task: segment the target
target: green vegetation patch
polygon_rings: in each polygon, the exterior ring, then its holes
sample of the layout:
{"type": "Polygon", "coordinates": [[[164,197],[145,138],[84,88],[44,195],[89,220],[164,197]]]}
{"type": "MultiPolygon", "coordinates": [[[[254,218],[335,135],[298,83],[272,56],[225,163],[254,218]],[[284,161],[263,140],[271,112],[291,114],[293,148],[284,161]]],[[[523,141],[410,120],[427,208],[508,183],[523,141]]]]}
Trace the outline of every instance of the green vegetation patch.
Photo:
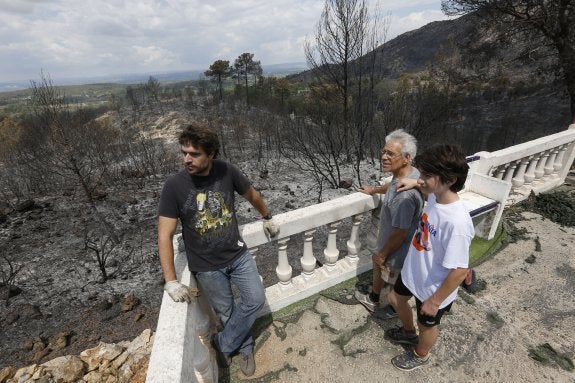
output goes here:
{"type": "Polygon", "coordinates": [[[505,321],[500,317],[498,313],[494,312],[488,312],[487,315],[487,320],[491,323],[498,329],[502,327],[504,325],[505,321]]]}
{"type": "Polygon", "coordinates": [[[557,365],[563,369],[570,372],[574,370],[574,364],[571,358],[567,354],[563,353],[558,353],[549,343],[545,343],[538,346],[533,347],[529,348],[529,356],[533,359],[542,363],[546,365],[553,364],[557,365]]]}
{"type": "Polygon", "coordinates": [[[470,259],[469,263],[472,268],[478,265],[488,259],[496,253],[501,247],[503,243],[507,236],[505,231],[500,225],[497,230],[493,239],[487,240],[480,238],[476,236],[472,241],[470,249],[470,259]]]}
{"type": "Polygon", "coordinates": [[[338,302],[342,304],[353,305],[358,303],[353,296],[356,289],[365,290],[367,293],[367,288],[371,283],[372,272],[371,270],[358,276],[345,281],[337,285],[320,292],[320,295],[324,297],[338,302]]]}
{"type": "Polygon", "coordinates": [[[535,251],[537,252],[541,252],[542,250],[541,243],[538,236],[534,239],[535,245],[535,251]]]}
{"type": "Polygon", "coordinates": [[[568,192],[560,191],[561,192],[545,193],[537,195],[532,193],[526,200],[520,204],[529,210],[539,214],[552,221],[561,225],[571,227],[575,226],[575,199],[572,192],[568,192]]]}
{"type": "Polygon", "coordinates": [[[348,356],[355,357],[355,355],[367,352],[363,349],[358,349],[353,351],[347,352],[345,350],[345,346],[356,336],[364,332],[368,329],[371,324],[371,320],[369,318],[365,324],[361,326],[343,334],[336,339],[332,343],[338,346],[342,350],[342,355],[346,357],[348,356]]]}
{"type": "MultiPolygon", "coordinates": [[[[266,374],[259,378],[253,379],[249,379],[249,382],[254,383],[263,383],[274,382],[278,380],[282,372],[286,371],[297,372],[298,370],[297,368],[292,366],[287,362],[281,369],[266,374]]],[[[230,380],[230,376],[224,374],[222,381],[222,376],[220,376],[220,382],[228,383],[236,380],[230,380]],[[226,380],[225,378],[229,378],[226,380]]]]}
{"type": "Polygon", "coordinates": [[[468,293],[463,289],[459,289],[458,292],[458,294],[461,298],[464,301],[468,304],[472,305],[475,304],[475,299],[468,293]]]}

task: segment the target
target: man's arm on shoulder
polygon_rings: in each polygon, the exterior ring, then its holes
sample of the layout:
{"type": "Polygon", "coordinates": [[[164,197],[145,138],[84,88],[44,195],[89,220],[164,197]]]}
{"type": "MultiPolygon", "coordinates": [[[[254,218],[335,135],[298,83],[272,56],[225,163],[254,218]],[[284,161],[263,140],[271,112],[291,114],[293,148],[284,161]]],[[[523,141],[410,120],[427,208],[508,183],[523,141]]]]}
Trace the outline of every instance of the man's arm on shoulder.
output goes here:
{"type": "Polygon", "coordinates": [[[165,282],[177,280],[174,262],[174,255],[173,240],[177,226],[177,218],[172,218],[163,216],[159,216],[158,225],[158,247],[160,262],[163,271],[165,282]]]}
{"type": "Polygon", "coordinates": [[[400,180],[399,181],[397,185],[397,192],[401,192],[412,189],[417,189],[423,195],[426,200],[427,198],[427,194],[422,191],[420,187],[420,181],[421,180],[417,179],[404,178],[400,180]]]}

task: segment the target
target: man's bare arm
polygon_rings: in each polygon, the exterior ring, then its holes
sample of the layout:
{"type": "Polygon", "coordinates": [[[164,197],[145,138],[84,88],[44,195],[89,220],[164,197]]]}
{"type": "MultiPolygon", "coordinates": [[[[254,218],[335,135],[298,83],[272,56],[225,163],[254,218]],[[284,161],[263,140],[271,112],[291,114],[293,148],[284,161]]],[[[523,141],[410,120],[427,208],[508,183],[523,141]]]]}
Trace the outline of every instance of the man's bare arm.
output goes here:
{"type": "Polygon", "coordinates": [[[400,247],[403,242],[407,236],[409,229],[392,228],[392,229],[388,238],[382,249],[377,254],[376,258],[382,262],[377,264],[381,267],[384,263],[387,257],[400,247]]]}
{"type": "Polygon", "coordinates": [[[387,191],[389,187],[389,183],[385,183],[384,185],[373,186],[367,185],[363,186],[363,185],[358,188],[357,191],[370,195],[379,194],[385,194],[387,191]]]}
{"type": "Polygon", "coordinates": [[[260,213],[263,218],[271,213],[270,212],[259,192],[253,187],[250,187],[242,196],[260,213]]]}
{"type": "Polygon", "coordinates": [[[397,186],[397,190],[398,192],[402,192],[410,189],[414,189],[414,188],[419,190],[423,196],[426,201],[427,199],[427,193],[421,190],[420,186],[422,181],[414,179],[403,178],[398,182],[397,186]]]}
{"type": "Polygon", "coordinates": [[[259,192],[252,187],[242,195],[261,215],[263,219],[263,228],[264,232],[268,238],[274,237],[278,235],[280,228],[275,222],[271,215],[270,211],[266,205],[259,192]]]}
{"type": "Polygon", "coordinates": [[[173,240],[177,226],[177,219],[168,217],[160,216],[158,222],[158,247],[160,262],[163,272],[165,281],[167,282],[177,280],[174,262],[174,255],[173,240]]]}

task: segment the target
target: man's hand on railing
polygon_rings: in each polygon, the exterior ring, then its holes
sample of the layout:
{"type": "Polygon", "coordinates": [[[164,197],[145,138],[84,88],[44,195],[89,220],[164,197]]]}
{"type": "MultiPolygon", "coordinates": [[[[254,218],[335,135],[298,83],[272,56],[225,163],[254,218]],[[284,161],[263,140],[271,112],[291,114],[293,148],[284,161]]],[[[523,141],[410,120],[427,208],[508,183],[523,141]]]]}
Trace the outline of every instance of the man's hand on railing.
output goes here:
{"type": "Polygon", "coordinates": [[[278,225],[274,221],[273,217],[268,218],[270,219],[263,218],[263,228],[265,233],[268,238],[277,236],[279,233],[280,229],[278,225]]]}
{"type": "Polygon", "coordinates": [[[164,289],[172,299],[176,302],[185,302],[190,303],[193,297],[199,296],[199,290],[194,288],[190,288],[176,280],[165,282],[164,289]]]}
{"type": "Polygon", "coordinates": [[[368,195],[374,195],[377,191],[376,187],[374,186],[367,185],[363,185],[359,187],[358,186],[357,191],[368,195]]]}

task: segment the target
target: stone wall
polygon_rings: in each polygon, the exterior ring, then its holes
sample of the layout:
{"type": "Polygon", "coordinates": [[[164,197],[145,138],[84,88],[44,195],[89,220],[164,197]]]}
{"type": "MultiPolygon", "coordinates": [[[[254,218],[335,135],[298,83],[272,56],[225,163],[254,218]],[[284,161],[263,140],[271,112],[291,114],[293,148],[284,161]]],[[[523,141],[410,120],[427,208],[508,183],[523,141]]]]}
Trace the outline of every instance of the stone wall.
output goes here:
{"type": "Polygon", "coordinates": [[[59,357],[41,364],[35,364],[21,368],[7,367],[0,370],[0,383],[128,383],[144,383],[150,355],[154,338],[154,334],[150,329],[146,329],[136,338],[132,342],[126,341],[115,344],[110,344],[102,342],[96,347],[83,351],[79,356],[69,355],[59,357]]]}

